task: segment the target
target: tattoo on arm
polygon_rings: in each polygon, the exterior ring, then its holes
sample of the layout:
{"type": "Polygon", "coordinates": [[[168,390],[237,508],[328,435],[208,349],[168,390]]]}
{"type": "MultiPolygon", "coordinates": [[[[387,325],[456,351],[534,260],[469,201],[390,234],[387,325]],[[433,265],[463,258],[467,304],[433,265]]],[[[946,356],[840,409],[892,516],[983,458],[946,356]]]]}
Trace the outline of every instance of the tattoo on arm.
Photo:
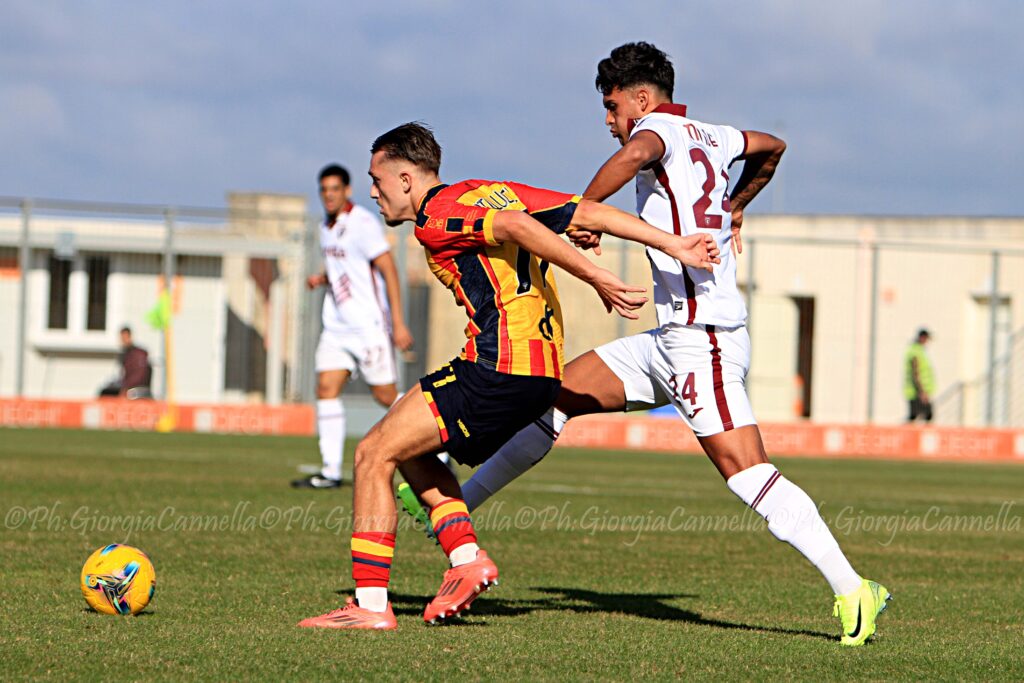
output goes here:
{"type": "Polygon", "coordinates": [[[773,175],[781,158],[781,153],[768,153],[748,156],[744,162],[744,168],[731,196],[730,201],[733,208],[743,210],[769,182],[773,175]]]}

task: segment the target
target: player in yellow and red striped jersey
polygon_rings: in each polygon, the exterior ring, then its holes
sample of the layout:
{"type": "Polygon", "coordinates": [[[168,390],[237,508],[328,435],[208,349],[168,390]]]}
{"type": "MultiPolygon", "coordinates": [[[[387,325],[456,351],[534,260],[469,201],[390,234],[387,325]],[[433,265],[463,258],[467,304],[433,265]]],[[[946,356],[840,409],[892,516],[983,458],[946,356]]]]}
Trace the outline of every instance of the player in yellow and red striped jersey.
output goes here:
{"type": "Polygon", "coordinates": [[[421,501],[431,508],[431,521],[438,540],[451,563],[437,595],[424,611],[424,621],[433,622],[458,614],[499,577],[497,567],[480,548],[457,479],[432,455],[444,449],[460,463],[477,466],[514,434],[549,409],[560,388],[562,371],[562,320],[550,262],[594,287],[607,308],[633,320],[646,299],[636,294],[645,290],[626,285],[609,271],[596,267],[557,234],[578,228],[641,242],[692,267],[710,270],[719,260],[715,241],[703,235],[684,237],[657,230],[618,209],[574,196],[507,182],[472,180],[445,186],[439,178],[441,151],[429,128],[411,122],[379,136],[371,148],[371,193],[389,226],[415,219],[417,239],[423,244],[433,273],[446,285],[469,314],[468,342],[459,357],[419,381],[360,442],[355,455],[352,555],[356,596],[346,607],[300,622],[300,626],[338,628],[389,629],[397,626],[386,595],[398,519],[392,490],[394,472],[398,467],[421,501]]]}
{"type": "Polygon", "coordinates": [[[428,191],[416,219],[416,237],[424,245],[431,270],[440,281],[452,290],[458,303],[465,307],[470,319],[465,332],[468,340],[462,357],[467,361],[491,363],[501,373],[559,378],[564,363],[561,313],[554,276],[548,265],[514,243],[496,241],[493,232],[493,219],[499,210],[525,211],[556,233],[563,233],[568,227],[581,197],[535,188],[518,183],[469,180],[451,185],[438,185],[428,191]]]}

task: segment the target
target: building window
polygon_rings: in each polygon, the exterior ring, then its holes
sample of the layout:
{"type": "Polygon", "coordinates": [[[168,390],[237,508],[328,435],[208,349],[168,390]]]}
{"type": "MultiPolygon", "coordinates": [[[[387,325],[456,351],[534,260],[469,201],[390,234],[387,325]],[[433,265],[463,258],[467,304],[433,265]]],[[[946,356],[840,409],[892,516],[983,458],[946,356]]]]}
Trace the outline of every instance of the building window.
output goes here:
{"type": "Polygon", "coordinates": [[[89,257],[84,260],[88,282],[86,330],[106,330],[107,291],[107,285],[110,268],[109,258],[103,257],[89,257]]]}
{"type": "Polygon", "coordinates": [[[48,255],[49,293],[47,306],[46,329],[77,334],[87,332],[106,332],[108,325],[108,306],[109,280],[111,273],[111,258],[105,255],[91,254],[78,254],[64,259],[52,253],[48,255]]]}
{"type": "Polygon", "coordinates": [[[50,289],[49,294],[48,329],[66,330],[68,326],[70,279],[73,263],[69,260],[59,259],[51,255],[49,260],[50,289]]]}

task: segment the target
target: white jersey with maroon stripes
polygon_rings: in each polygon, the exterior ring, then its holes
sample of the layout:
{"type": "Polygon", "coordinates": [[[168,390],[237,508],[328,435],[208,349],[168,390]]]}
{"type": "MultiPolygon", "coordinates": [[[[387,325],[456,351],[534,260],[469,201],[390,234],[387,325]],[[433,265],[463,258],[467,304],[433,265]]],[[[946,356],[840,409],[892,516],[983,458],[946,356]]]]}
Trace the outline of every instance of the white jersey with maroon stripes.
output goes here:
{"type": "Polygon", "coordinates": [[[747,310],[736,284],[736,264],[731,252],[731,213],[728,196],[728,168],[745,150],[745,138],[742,132],[729,126],[706,124],[686,117],[686,106],[668,103],[634,122],[630,137],[647,130],[658,135],[665,147],[664,157],[642,169],[636,178],[637,212],[647,223],[660,229],[682,235],[711,232],[719,245],[721,263],[714,266],[713,273],[688,267],[657,250],[646,249],[653,271],[655,305],[659,324],[704,324],[731,328],[745,324],[747,310]]]}
{"type": "Polygon", "coordinates": [[[320,243],[329,290],[324,300],[322,315],[323,327],[326,332],[345,334],[358,334],[365,331],[380,330],[390,331],[390,319],[383,279],[373,266],[372,261],[389,250],[382,224],[374,214],[360,206],[349,204],[332,226],[322,223],[320,230],[320,243]]]}

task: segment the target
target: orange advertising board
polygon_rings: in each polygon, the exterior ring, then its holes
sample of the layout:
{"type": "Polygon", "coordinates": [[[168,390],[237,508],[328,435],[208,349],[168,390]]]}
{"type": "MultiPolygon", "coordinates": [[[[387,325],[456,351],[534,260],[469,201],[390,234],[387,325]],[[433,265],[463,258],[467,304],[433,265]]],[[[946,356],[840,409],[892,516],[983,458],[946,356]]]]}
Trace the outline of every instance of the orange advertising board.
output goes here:
{"type": "MultiPolygon", "coordinates": [[[[927,426],[894,426],[800,423],[765,423],[760,426],[769,455],[817,457],[859,457],[957,461],[1024,462],[1024,430],[927,426]]],[[[168,409],[164,402],[103,399],[84,401],[64,401],[21,399],[0,399],[0,426],[27,428],[76,428],[108,430],[153,431],[168,409]]],[[[691,431],[678,419],[645,416],[594,415],[573,419],[565,428],[559,441],[560,446],[623,450],[643,450],[682,453],[700,453],[700,446],[691,431]]],[[[261,435],[313,435],[317,432],[314,409],[308,405],[271,406],[259,404],[224,405],[196,404],[175,406],[175,431],[261,435]]]]}

